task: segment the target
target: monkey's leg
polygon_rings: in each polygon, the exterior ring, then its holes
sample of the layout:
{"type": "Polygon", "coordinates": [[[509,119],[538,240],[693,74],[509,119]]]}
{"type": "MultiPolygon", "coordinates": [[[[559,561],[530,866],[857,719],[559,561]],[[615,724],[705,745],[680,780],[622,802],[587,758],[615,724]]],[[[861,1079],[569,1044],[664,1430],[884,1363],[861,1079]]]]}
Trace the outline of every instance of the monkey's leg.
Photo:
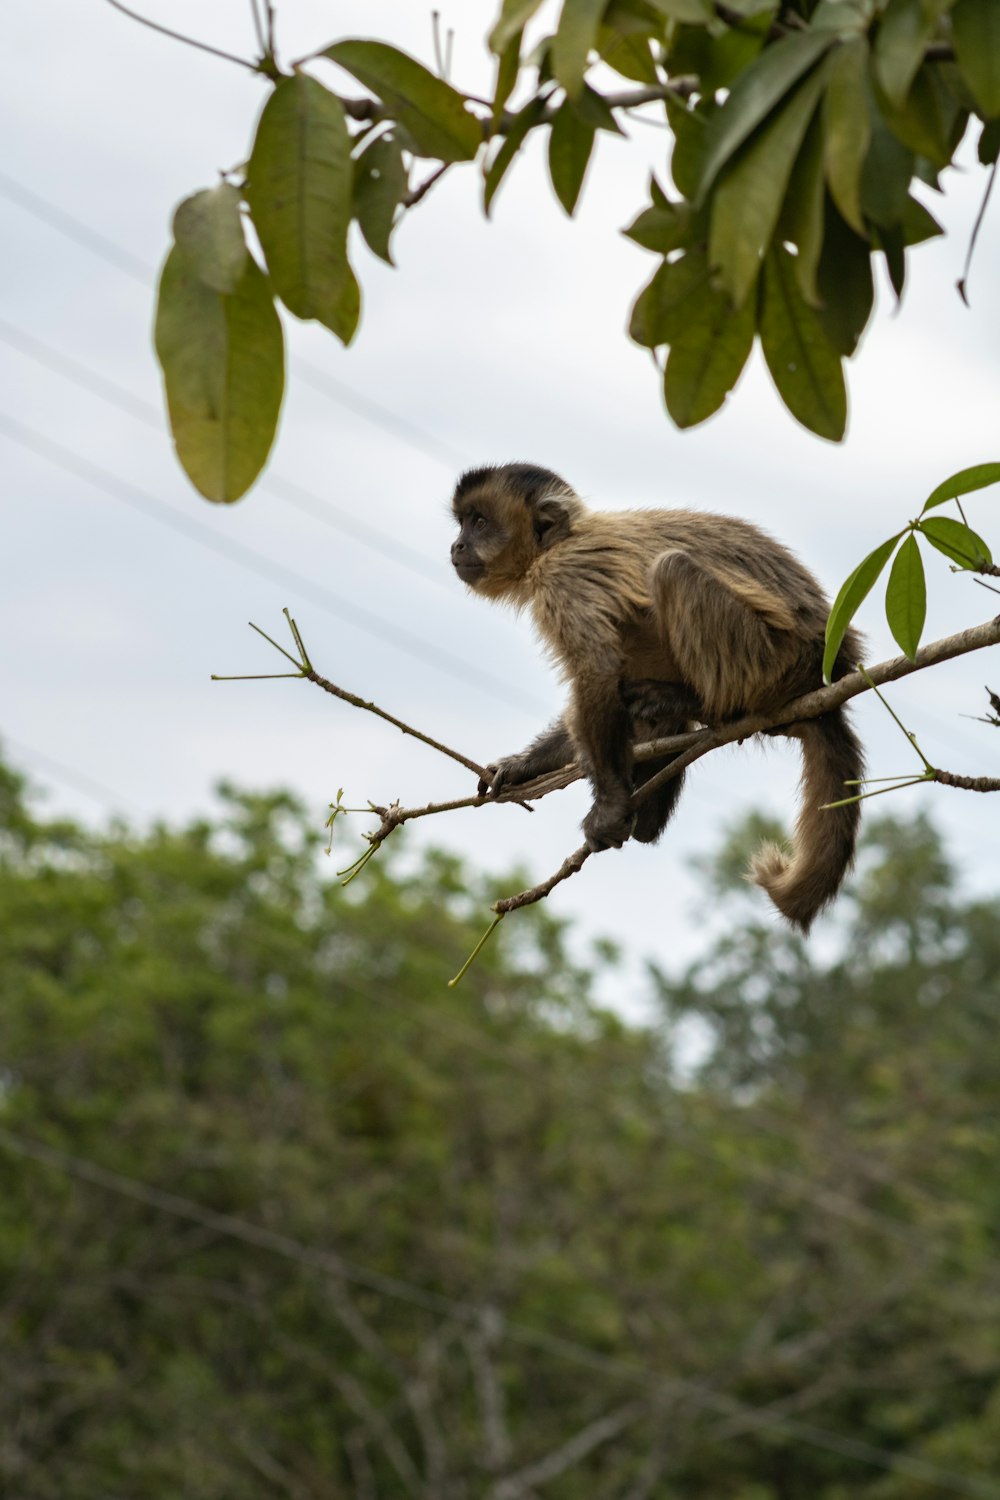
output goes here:
{"type": "MultiPolygon", "coordinates": [[[[630,712],[634,740],[654,739],[683,732],[703,717],[703,710],[695,695],[685,684],[646,679],[623,683],[623,697],[630,712]]],[[[659,838],[673,812],[683,784],[683,772],[653,793],[639,808],[632,837],[641,842],[652,843],[659,838]]],[[[636,764],[633,771],[633,791],[637,790],[673,760],[673,756],[661,756],[656,759],[636,764]]]]}
{"type": "Polygon", "coordinates": [[[737,572],[723,576],[704,567],[682,550],[664,553],[654,565],[652,576],[654,605],[665,643],[679,668],[681,678],[695,691],[708,722],[720,722],[741,712],[765,706],[785,685],[784,679],[797,660],[800,649],[793,614],[786,602],[763,584],[737,572]]]}
{"type": "Polygon", "coordinates": [[[576,755],[575,745],[564,720],[560,719],[540,734],[521,754],[506,757],[488,765],[489,781],[481,779],[478,787],[479,795],[484,796],[488,789],[495,798],[502,791],[522,784],[550,771],[558,769],[574,760],[576,755]]]}

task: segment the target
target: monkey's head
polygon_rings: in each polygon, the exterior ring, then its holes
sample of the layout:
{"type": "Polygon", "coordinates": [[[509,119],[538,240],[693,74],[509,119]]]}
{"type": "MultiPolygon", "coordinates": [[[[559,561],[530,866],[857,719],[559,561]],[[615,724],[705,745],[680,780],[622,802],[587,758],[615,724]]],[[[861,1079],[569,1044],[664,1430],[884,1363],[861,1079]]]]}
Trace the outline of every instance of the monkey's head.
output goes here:
{"type": "Polygon", "coordinates": [[[583,512],[583,504],[565,481],[546,469],[522,462],[496,466],[486,466],[466,471],[458,481],[451,504],[460,532],[451,549],[451,560],[460,579],[478,593],[490,598],[517,597],[529,570],[540,554],[571,533],[575,519],[583,512]]]}

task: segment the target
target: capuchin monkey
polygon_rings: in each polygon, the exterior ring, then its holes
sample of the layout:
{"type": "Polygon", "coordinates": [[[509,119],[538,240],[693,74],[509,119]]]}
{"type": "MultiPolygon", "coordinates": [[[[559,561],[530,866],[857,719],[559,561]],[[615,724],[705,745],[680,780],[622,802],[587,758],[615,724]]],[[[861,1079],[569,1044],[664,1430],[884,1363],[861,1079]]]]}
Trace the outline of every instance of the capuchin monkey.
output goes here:
{"type": "MultiPolygon", "coordinates": [[[[632,742],[684,732],[699,724],[719,725],[752,713],[770,713],[821,684],[827,601],[814,577],[782,546],[749,522],[683,510],[590,511],[563,479],[542,467],[513,463],[468,470],[457,482],[452,504],[459,531],[450,553],[458,577],[477,595],[531,609],[538,634],[571,686],[565,714],[522,752],[491,763],[479,794],[498,795],[579,758],[593,786],[593,804],[581,826],[591,851],[620,846],[630,837],[652,843],[660,837],[681,792],[682,774],[656,789],[635,811],[631,795],[674,757],[633,764],[632,742]]],[[[753,858],[750,875],[791,923],[806,933],[819,910],[834,897],[854,857],[859,817],[858,804],[828,809],[863,772],[862,749],[841,708],[785,731],[801,741],[804,764],[801,805],[791,854],[768,844],[753,858]]],[[[835,663],[833,678],[844,675],[859,660],[860,638],[849,629],[835,663]]]]}

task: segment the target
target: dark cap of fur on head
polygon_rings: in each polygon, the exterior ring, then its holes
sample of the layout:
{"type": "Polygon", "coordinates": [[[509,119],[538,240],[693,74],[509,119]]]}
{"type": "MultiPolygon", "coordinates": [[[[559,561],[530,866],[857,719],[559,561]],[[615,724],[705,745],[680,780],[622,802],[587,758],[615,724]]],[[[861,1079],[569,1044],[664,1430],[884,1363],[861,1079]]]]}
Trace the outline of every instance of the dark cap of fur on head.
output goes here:
{"type": "Polygon", "coordinates": [[[452,502],[456,507],[463,498],[490,483],[501,485],[512,494],[522,497],[527,505],[534,506],[545,497],[557,494],[573,494],[571,486],[559,476],[544,467],[522,462],[481,466],[465,471],[458,480],[452,502]]]}

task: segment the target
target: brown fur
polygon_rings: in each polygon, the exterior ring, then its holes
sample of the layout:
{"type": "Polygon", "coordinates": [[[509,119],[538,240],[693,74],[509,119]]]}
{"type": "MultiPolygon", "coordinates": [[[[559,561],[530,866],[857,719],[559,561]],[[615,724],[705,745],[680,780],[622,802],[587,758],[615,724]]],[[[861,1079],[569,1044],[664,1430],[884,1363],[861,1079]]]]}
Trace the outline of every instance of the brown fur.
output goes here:
{"type": "MultiPolygon", "coordinates": [[[[650,842],[661,833],[680,791],[680,778],[669,782],[634,814],[629,804],[632,791],[670,758],[632,768],[631,739],[679,732],[694,722],[719,723],[753,712],[770,712],[820,684],[827,601],[815,579],[785,548],[754,526],[738,519],[681,510],[590,511],[559,476],[525,464],[471,471],[460,479],[452,505],[461,530],[451,554],[458,572],[476,593],[531,609],[538,633],[572,688],[566,715],[524,752],[491,767],[493,792],[563,764],[571,747],[580,754],[593,784],[596,799],[583,827],[592,848],[620,845],[630,834],[650,842]]],[[[802,804],[791,857],[770,845],[753,862],[752,875],[789,920],[806,931],[818,910],[834,896],[853,858],[858,821],[858,805],[824,812],[821,805],[844,796],[844,781],[861,775],[862,751],[841,709],[796,729],[804,755],[802,804]]],[[[833,674],[840,675],[858,659],[859,640],[849,631],[833,674]]]]}

